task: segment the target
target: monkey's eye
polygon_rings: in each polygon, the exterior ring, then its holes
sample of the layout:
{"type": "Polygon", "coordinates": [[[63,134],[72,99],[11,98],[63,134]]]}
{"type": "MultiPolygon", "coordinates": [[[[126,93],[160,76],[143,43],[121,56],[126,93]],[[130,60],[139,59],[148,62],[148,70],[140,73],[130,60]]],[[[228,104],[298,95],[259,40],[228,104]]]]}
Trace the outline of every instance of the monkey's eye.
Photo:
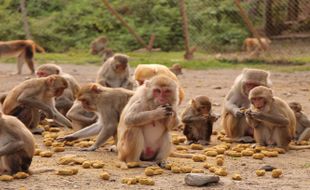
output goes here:
{"type": "Polygon", "coordinates": [[[155,89],[154,88],[153,93],[157,95],[161,93],[161,90],[159,89],[155,89]]]}

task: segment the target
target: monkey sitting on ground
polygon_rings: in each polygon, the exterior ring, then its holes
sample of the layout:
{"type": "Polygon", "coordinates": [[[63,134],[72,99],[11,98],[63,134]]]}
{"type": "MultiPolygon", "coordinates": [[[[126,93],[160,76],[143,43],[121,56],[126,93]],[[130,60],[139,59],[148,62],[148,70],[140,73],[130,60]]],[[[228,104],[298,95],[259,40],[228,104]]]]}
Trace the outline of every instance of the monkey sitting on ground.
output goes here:
{"type": "Polygon", "coordinates": [[[18,57],[18,62],[17,67],[18,69],[17,74],[21,74],[22,73],[22,69],[24,62],[26,62],[31,72],[33,75],[35,71],[34,66],[34,60],[33,60],[35,52],[37,52],[42,53],[46,51],[32,40],[16,40],[14,41],[0,41],[0,57],[5,56],[18,57]]]}
{"type": "Polygon", "coordinates": [[[249,108],[250,102],[248,96],[250,90],[257,86],[266,86],[270,87],[271,83],[269,73],[263,70],[255,69],[243,69],[242,73],[236,78],[233,85],[227,95],[226,95],[222,113],[222,119],[221,124],[225,131],[227,137],[237,142],[247,142],[249,143],[254,141],[253,137],[253,130],[247,123],[245,119],[244,112],[245,109],[249,108]]]}
{"type": "Polygon", "coordinates": [[[294,111],[294,112],[296,120],[296,128],[295,139],[299,142],[305,140],[309,140],[310,136],[310,121],[309,119],[303,111],[302,113],[302,106],[300,103],[296,102],[293,102],[289,103],[290,108],[294,111]]]}
{"type": "Polygon", "coordinates": [[[79,91],[80,87],[78,83],[75,78],[71,75],[63,72],[61,67],[55,64],[48,63],[50,64],[45,64],[41,65],[37,68],[36,75],[39,77],[46,77],[54,74],[62,76],[63,78],[67,80],[68,84],[68,88],[65,89],[61,96],[55,98],[55,105],[58,111],[64,115],[65,115],[72,106],[76,95],[79,91]]]}
{"type": "Polygon", "coordinates": [[[186,107],[184,112],[183,112],[181,117],[184,124],[185,125],[183,133],[187,138],[188,144],[197,143],[204,145],[205,145],[209,144],[212,133],[213,128],[213,124],[218,118],[211,111],[211,103],[208,97],[206,96],[198,96],[191,100],[191,101],[187,107],[186,107]]]}
{"type": "Polygon", "coordinates": [[[117,125],[119,121],[120,116],[123,109],[133,94],[133,91],[121,88],[111,88],[103,87],[96,83],[92,83],[86,85],[82,87],[77,96],[78,101],[80,101],[84,109],[90,112],[95,112],[98,117],[98,121],[95,123],[89,126],[74,133],[58,139],[60,141],[70,141],[91,136],[99,134],[95,143],[91,147],[81,150],[93,151],[100,147],[106,140],[112,136],[116,139],[117,125]]]}
{"type": "Polygon", "coordinates": [[[129,71],[128,58],[126,55],[120,54],[115,54],[115,55],[107,60],[101,67],[97,75],[97,77],[96,82],[102,85],[103,86],[115,88],[120,87],[132,90],[133,88],[133,83],[129,78],[129,71]]]}
{"type": "Polygon", "coordinates": [[[178,98],[178,84],[172,79],[166,76],[160,75],[152,78],[143,85],[139,87],[124,109],[121,116],[117,131],[118,139],[117,145],[118,153],[118,157],[123,163],[123,167],[127,166],[126,163],[131,162],[148,161],[161,163],[169,156],[171,145],[169,131],[177,124],[176,109],[178,98]]]}
{"type": "Polygon", "coordinates": [[[13,88],[7,95],[4,101],[3,106],[3,113],[6,114],[15,116],[19,119],[34,133],[40,133],[44,130],[37,127],[38,123],[40,119],[40,115],[39,110],[43,111],[47,116],[48,118],[52,119],[57,123],[61,125],[66,126],[71,128],[71,124],[69,120],[62,115],[55,107],[55,103],[54,98],[60,96],[63,92],[68,86],[67,81],[62,77],[58,75],[52,75],[42,78],[35,78],[24,81],[18,85],[13,88]]]}
{"type": "Polygon", "coordinates": [[[182,66],[179,64],[174,64],[168,69],[175,74],[177,76],[178,75],[182,75],[183,74],[182,70],[182,66]]]}
{"type": "Polygon", "coordinates": [[[178,91],[179,99],[178,104],[181,104],[184,98],[185,93],[184,92],[183,88],[180,86],[179,81],[175,74],[169,70],[169,68],[163,65],[157,64],[139,64],[136,68],[134,74],[134,78],[138,83],[140,85],[144,84],[144,81],[150,79],[155,76],[160,75],[164,75],[168,77],[176,82],[178,86],[178,91]]]}
{"type": "Polygon", "coordinates": [[[31,164],[35,149],[35,145],[34,138],[30,131],[26,128],[24,124],[15,117],[4,114],[0,112],[0,175],[8,174],[6,175],[12,175],[18,172],[24,172],[29,173],[29,168],[31,164]]]}
{"type": "MultiPolygon", "coordinates": [[[[262,48],[257,38],[246,38],[243,43],[243,49],[245,49],[247,53],[258,54],[265,49],[264,48],[263,46],[262,48]]],[[[270,39],[266,38],[260,38],[260,40],[267,50],[269,48],[271,41],[270,39]]]]}
{"type": "Polygon", "coordinates": [[[108,59],[114,55],[114,54],[112,50],[113,49],[107,48],[108,39],[104,36],[102,36],[95,39],[95,40],[91,42],[90,47],[90,51],[92,55],[98,55],[102,57],[104,62],[108,59]]]}

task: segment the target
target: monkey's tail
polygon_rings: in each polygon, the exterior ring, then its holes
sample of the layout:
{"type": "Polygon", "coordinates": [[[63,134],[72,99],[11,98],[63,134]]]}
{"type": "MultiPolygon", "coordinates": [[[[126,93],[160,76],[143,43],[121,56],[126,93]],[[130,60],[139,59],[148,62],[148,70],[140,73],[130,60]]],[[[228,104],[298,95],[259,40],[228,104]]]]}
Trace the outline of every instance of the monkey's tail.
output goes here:
{"type": "Polygon", "coordinates": [[[194,154],[186,154],[174,152],[171,152],[169,156],[171,157],[182,158],[187,158],[192,159],[193,155],[194,154]]]}
{"type": "Polygon", "coordinates": [[[37,174],[49,172],[54,172],[55,170],[56,169],[46,168],[39,168],[41,169],[31,170],[28,172],[31,174],[37,174]]]}
{"type": "Polygon", "coordinates": [[[45,49],[42,47],[35,43],[35,51],[39,53],[45,53],[45,49]]]}
{"type": "Polygon", "coordinates": [[[289,147],[290,150],[297,150],[310,149],[310,145],[297,146],[295,145],[290,144],[289,147]]]}

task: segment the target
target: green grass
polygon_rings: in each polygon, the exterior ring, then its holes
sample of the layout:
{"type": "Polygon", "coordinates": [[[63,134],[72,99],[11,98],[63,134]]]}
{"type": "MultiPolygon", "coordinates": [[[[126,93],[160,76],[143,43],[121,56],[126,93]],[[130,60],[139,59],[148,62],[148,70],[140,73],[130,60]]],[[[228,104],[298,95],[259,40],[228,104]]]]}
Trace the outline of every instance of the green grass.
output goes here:
{"type": "MultiPolygon", "coordinates": [[[[162,64],[168,66],[170,66],[176,63],[181,64],[184,68],[193,69],[238,69],[246,67],[257,68],[275,71],[285,72],[306,71],[310,71],[310,64],[298,65],[277,65],[267,64],[260,61],[252,61],[245,63],[239,63],[224,61],[220,61],[215,59],[212,55],[204,53],[196,52],[194,60],[187,61],[183,59],[184,52],[161,52],[143,53],[129,52],[125,54],[128,54],[131,58],[130,64],[133,68],[139,64],[162,64]]],[[[40,64],[51,62],[62,64],[86,64],[88,63],[100,65],[102,60],[100,57],[91,55],[87,50],[83,51],[73,51],[65,53],[55,53],[35,54],[36,61],[40,64]]],[[[289,61],[308,63],[310,63],[310,57],[300,57],[296,58],[292,57],[289,61]]],[[[0,61],[2,62],[15,63],[17,59],[13,58],[2,58],[0,61]]]]}

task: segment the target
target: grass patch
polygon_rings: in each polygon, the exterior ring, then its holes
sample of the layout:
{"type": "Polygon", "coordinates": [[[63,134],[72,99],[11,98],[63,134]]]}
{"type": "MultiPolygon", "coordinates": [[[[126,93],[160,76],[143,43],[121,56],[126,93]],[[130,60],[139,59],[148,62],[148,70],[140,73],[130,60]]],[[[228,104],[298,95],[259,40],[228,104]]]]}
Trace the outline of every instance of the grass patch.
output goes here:
{"type": "Polygon", "coordinates": [[[310,168],[310,163],[306,163],[301,167],[306,168],[310,168]]]}
{"type": "MultiPolygon", "coordinates": [[[[135,67],[139,64],[162,64],[168,66],[170,66],[176,63],[181,64],[184,68],[191,69],[238,69],[246,67],[263,69],[275,71],[285,72],[306,71],[310,71],[310,64],[298,65],[275,65],[263,63],[257,60],[250,61],[245,63],[240,63],[225,61],[220,61],[214,58],[214,55],[198,52],[195,53],[195,60],[185,61],[183,57],[184,52],[159,52],[145,53],[129,52],[125,54],[127,54],[131,57],[130,66],[135,67]]],[[[95,64],[100,65],[102,61],[100,57],[92,55],[86,50],[84,51],[72,51],[65,53],[54,53],[36,54],[35,59],[40,64],[51,62],[58,64],[95,64]]],[[[303,62],[310,62],[310,57],[299,57],[295,59],[291,57],[290,61],[303,62]]],[[[16,58],[4,58],[6,57],[0,59],[1,62],[10,63],[16,63],[16,58]]]]}

